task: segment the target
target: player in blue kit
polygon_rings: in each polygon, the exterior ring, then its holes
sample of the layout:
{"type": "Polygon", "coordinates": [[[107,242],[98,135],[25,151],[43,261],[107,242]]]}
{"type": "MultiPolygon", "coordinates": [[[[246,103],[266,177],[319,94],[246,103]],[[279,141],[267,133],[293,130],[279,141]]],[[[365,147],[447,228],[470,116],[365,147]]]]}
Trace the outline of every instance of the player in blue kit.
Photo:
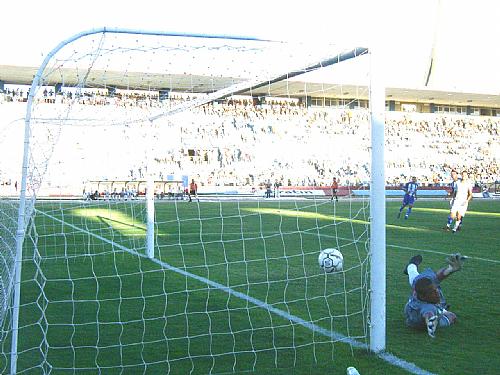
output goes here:
{"type": "Polygon", "coordinates": [[[398,217],[399,219],[400,217],[402,212],[405,207],[408,206],[408,207],[407,211],[405,215],[405,219],[408,219],[409,216],[413,207],[414,203],[417,198],[417,193],[418,185],[416,177],[412,177],[412,181],[411,181],[407,183],[406,184],[404,188],[405,194],[403,200],[402,205],[399,210],[398,217]]]}
{"type": "Polygon", "coordinates": [[[419,274],[418,267],[422,261],[422,255],[413,256],[404,270],[404,274],[408,275],[408,279],[412,288],[412,292],[404,309],[405,320],[407,326],[418,329],[426,329],[429,336],[434,338],[438,327],[448,327],[456,321],[456,315],[452,312],[448,310],[449,306],[446,301],[440,285],[440,282],[453,273],[461,269],[466,258],[459,253],[455,253],[446,258],[448,265],[436,272],[428,268],[419,274]]]}

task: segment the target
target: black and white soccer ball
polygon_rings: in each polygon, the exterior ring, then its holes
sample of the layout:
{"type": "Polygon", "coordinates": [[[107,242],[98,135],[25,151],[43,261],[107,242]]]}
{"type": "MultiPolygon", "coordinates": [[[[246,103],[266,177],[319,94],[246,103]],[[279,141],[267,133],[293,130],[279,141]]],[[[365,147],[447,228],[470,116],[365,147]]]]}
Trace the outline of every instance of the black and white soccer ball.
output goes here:
{"type": "Polygon", "coordinates": [[[337,249],[333,248],[326,248],[321,251],[319,255],[318,260],[320,266],[325,272],[329,273],[341,271],[343,268],[343,256],[341,252],[337,249]]]}

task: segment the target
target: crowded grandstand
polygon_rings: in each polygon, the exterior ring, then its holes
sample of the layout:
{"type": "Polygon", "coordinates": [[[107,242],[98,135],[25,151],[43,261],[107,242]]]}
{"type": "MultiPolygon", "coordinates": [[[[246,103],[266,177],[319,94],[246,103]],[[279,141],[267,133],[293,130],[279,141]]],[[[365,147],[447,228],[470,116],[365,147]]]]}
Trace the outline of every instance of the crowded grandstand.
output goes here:
{"type": "MultiPolygon", "coordinates": [[[[364,102],[357,100],[317,101],[300,98],[236,96],[201,106],[176,118],[176,146],[155,154],[154,177],[157,181],[183,181],[182,191],[186,188],[188,179],[196,179],[202,194],[227,190],[223,187],[261,194],[267,184],[289,187],[328,187],[335,176],[341,186],[366,186],[369,182],[369,112],[364,102]]],[[[435,187],[448,186],[450,168],[469,170],[477,189],[495,191],[495,182],[500,180],[498,161],[500,146],[498,141],[500,117],[468,114],[459,107],[441,106],[433,113],[420,113],[415,110],[416,106],[405,105],[398,111],[386,110],[386,164],[385,178],[387,186],[398,187],[415,175],[422,186],[435,187]]],[[[89,168],[73,168],[74,175],[60,177],[73,183],[66,191],[46,189],[46,195],[80,197],[83,190],[94,193],[97,187],[89,181],[128,181],[118,188],[138,188],[134,182],[144,179],[146,165],[129,158],[108,141],[114,137],[134,138],[139,150],[146,139],[125,128],[88,131],[82,127],[73,127],[70,133],[65,133],[64,144],[76,146],[75,152],[67,152],[68,163],[78,166],[81,158],[89,168]],[[86,142],[85,138],[105,152],[114,167],[112,172],[100,167],[103,154],[88,154],[87,150],[79,150],[78,144],[86,142]]],[[[49,112],[51,107],[73,102],[79,107],[83,117],[91,119],[96,112],[106,113],[120,108],[123,119],[155,109],[168,108],[197,95],[171,91],[167,96],[158,91],[86,89],[79,91],[60,87],[44,87],[41,103],[49,112]]],[[[13,194],[20,180],[21,153],[23,118],[29,89],[27,85],[3,84],[0,99],[4,150],[9,157],[1,161],[0,176],[3,194],[13,194]]],[[[173,128],[165,127],[153,136],[159,139],[171,137],[173,128]]],[[[180,187],[170,184],[157,193],[179,192],[180,187]]],[[[113,191],[109,185],[98,193],[103,196],[113,191]]]]}

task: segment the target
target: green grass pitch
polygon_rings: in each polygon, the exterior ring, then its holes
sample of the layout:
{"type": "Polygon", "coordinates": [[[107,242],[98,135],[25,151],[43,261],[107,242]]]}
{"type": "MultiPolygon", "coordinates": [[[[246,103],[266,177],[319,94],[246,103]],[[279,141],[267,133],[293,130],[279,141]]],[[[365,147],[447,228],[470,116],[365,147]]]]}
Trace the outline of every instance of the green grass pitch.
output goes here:
{"type": "MultiPolygon", "coordinates": [[[[369,212],[366,203],[343,200],[337,203],[310,200],[298,202],[285,201],[259,202],[160,202],[156,204],[156,262],[137,255],[144,254],[145,227],[143,202],[90,205],[37,203],[36,229],[38,234],[37,254],[28,240],[25,246],[20,318],[19,373],[41,373],[44,368],[52,373],[105,374],[201,374],[214,373],[297,374],[345,374],[345,367],[356,366],[361,374],[403,374],[408,372],[367,352],[331,338],[287,318],[292,316],[365,345],[369,278],[366,261],[369,212]],[[345,257],[345,273],[324,275],[317,265],[318,249],[339,246],[345,257]],[[38,268],[32,260],[35,256],[42,260],[38,268]],[[41,363],[42,353],[47,353],[47,363],[41,363]],[[233,295],[218,286],[231,288],[233,295]]],[[[462,230],[455,235],[442,230],[450,208],[445,200],[418,200],[408,221],[396,218],[400,201],[387,201],[387,352],[433,374],[496,374],[500,365],[499,347],[500,291],[500,201],[472,200],[462,230]],[[444,265],[445,255],[457,251],[469,256],[464,269],[442,283],[444,294],[459,319],[454,327],[438,330],[436,340],[404,326],[402,310],[409,293],[409,285],[402,271],[410,257],[418,253],[424,256],[422,267],[438,268],[444,265]]],[[[3,358],[2,368],[8,365],[8,359],[3,358]]]]}

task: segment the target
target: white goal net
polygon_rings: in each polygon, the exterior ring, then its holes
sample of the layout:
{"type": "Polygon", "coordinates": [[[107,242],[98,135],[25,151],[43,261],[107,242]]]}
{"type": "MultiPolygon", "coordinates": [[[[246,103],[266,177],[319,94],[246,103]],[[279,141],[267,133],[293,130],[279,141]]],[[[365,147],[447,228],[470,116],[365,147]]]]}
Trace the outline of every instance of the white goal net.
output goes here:
{"type": "MultiPolygon", "coordinates": [[[[28,102],[17,108],[1,103],[0,111],[26,111],[23,174],[18,176],[21,199],[2,197],[0,222],[2,273],[0,282],[2,335],[1,372],[34,373],[199,373],[261,372],[290,367],[317,368],[368,346],[370,309],[369,286],[369,203],[366,187],[371,180],[368,66],[366,49],[324,45],[298,45],[245,38],[167,34],[105,29],[80,34],[61,43],[45,60],[30,90],[28,102]],[[344,256],[344,270],[327,274],[318,266],[318,253],[325,248],[338,248],[344,256]],[[16,263],[16,243],[23,246],[16,263]],[[339,184],[332,193],[333,176],[339,184]],[[349,85],[342,81],[346,75],[352,78],[349,85]]],[[[3,141],[7,150],[19,156],[22,142],[3,141]]]]}

